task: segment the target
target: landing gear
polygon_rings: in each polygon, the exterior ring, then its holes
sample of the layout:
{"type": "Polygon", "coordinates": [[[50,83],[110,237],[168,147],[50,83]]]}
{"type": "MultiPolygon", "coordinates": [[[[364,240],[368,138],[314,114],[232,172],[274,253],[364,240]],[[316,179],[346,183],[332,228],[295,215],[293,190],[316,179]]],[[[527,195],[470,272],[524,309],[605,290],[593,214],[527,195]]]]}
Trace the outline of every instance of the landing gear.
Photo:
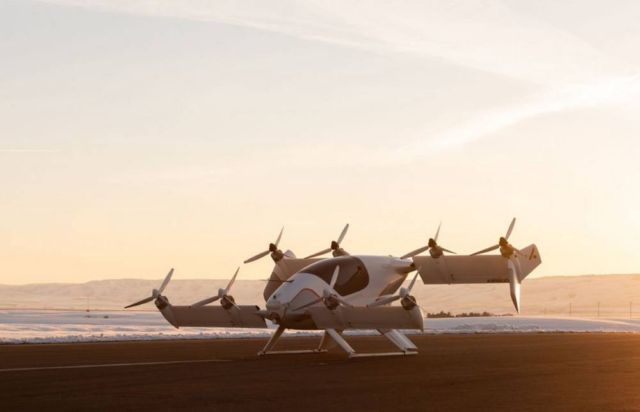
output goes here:
{"type": "Polygon", "coordinates": [[[326,329],[317,348],[313,349],[299,350],[291,350],[273,351],[272,349],[280,338],[285,329],[283,326],[279,326],[262,350],[258,352],[258,356],[279,354],[325,353],[331,348],[336,345],[346,352],[349,358],[364,357],[395,356],[417,355],[417,348],[409,338],[397,330],[393,329],[389,330],[379,330],[379,333],[387,338],[393,344],[401,350],[397,352],[365,353],[357,353],[344,338],[341,331],[333,329],[326,329]]]}
{"type": "Polygon", "coordinates": [[[326,332],[323,336],[318,347],[316,349],[296,350],[289,350],[275,351],[271,350],[275,345],[280,338],[282,334],[286,328],[280,325],[271,337],[263,349],[259,353],[258,351],[258,356],[270,355],[275,354],[291,354],[314,353],[320,353],[327,352],[327,348],[324,347],[329,342],[326,342],[326,332]]]}

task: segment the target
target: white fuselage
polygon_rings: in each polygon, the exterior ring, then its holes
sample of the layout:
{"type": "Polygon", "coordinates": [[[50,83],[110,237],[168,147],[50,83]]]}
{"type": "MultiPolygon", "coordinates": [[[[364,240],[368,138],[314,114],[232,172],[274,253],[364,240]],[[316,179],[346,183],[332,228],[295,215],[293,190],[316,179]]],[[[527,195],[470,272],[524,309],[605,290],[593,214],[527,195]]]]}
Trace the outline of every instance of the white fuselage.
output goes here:
{"type": "Polygon", "coordinates": [[[300,270],[274,291],[267,300],[266,307],[270,318],[276,322],[289,328],[310,329],[315,328],[309,317],[305,315],[305,311],[309,304],[315,301],[314,305],[324,305],[323,301],[319,300],[330,288],[331,279],[336,267],[340,266],[333,291],[350,304],[358,306],[365,306],[373,302],[381,296],[395,293],[413,267],[411,261],[385,256],[339,256],[314,263],[300,270]]]}

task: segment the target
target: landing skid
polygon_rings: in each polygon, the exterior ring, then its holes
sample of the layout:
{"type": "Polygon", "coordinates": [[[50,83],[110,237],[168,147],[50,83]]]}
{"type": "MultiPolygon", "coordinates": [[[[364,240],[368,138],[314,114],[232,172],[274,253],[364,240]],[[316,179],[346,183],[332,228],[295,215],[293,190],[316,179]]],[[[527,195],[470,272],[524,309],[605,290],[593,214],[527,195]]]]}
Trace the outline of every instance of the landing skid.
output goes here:
{"type": "Polygon", "coordinates": [[[258,352],[258,356],[284,354],[325,353],[330,348],[337,345],[346,352],[349,358],[399,356],[417,355],[417,347],[403,334],[396,330],[379,330],[379,332],[401,350],[394,352],[366,353],[357,353],[342,336],[342,331],[338,331],[334,329],[326,329],[317,348],[313,349],[299,350],[291,350],[273,351],[272,349],[280,338],[286,328],[279,326],[262,350],[258,352]]]}
{"type": "Polygon", "coordinates": [[[315,349],[291,350],[287,350],[275,351],[271,350],[275,345],[281,336],[285,329],[284,327],[280,326],[278,328],[271,337],[263,349],[259,353],[258,351],[258,356],[270,355],[285,354],[294,354],[317,353],[323,353],[327,352],[327,348],[325,348],[326,342],[326,332],[323,336],[318,347],[315,349]]]}

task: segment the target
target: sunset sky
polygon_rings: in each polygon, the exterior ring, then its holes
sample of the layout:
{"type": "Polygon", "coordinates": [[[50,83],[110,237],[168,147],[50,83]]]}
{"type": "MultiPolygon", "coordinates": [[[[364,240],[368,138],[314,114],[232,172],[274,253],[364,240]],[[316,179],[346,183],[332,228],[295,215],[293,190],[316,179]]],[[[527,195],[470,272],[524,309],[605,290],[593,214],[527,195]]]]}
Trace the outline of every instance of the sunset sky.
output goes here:
{"type": "MultiPolygon", "coordinates": [[[[517,247],[536,242],[544,260],[534,276],[598,273],[640,273],[640,3],[636,1],[338,1],[54,0],[48,1],[2,0],[0,10],[0,283],[75,282],[121,277],[160,278],[173,266],[179,278],[227,277],[245,259],[265,249],[284,224],[282,246],[304,256],[328,246],[348,221],[352,226],[343,245],[350,253],[399,255],[423,245],[442,219],[441,245],[460,253],[470,253],[495,243],[514,215],[519,219],[511,239],[517,247]]],[[[242,268],[239,276],[252,279],[267,278],[273,263],[267,258],[242,268]]]]}

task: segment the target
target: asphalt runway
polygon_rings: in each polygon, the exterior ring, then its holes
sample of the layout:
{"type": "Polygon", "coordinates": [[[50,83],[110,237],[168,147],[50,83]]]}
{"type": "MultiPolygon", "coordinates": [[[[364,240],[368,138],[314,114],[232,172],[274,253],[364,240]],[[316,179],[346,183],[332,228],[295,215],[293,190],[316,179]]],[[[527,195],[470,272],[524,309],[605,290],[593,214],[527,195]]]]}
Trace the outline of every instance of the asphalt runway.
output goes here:
{"type": "MultiPolygon", "coordinates": [[[[0,345],[0,407],[2,411],[27,410],[154,410],[286,411],[290,410],[321,411],[343,410],[392,411],[426,410],[435,411],[503,410],[514,411],[640,411],[640,334],[545,334],[428,335],[411,337],[421,350],[417,356],[381,358],[348,359],[340,350],[322,354],[277,355],[257,358],[256,353],[266,342],[262,339],[163,341],[75,344],[0,345]]],[[[357,351],[384,351],[392,349],[383,337],[350,337],[349,341],[357,351]]],[[[316,346],[316,338],[284,338],[276,349],[301,349],[316,346]]]]}

